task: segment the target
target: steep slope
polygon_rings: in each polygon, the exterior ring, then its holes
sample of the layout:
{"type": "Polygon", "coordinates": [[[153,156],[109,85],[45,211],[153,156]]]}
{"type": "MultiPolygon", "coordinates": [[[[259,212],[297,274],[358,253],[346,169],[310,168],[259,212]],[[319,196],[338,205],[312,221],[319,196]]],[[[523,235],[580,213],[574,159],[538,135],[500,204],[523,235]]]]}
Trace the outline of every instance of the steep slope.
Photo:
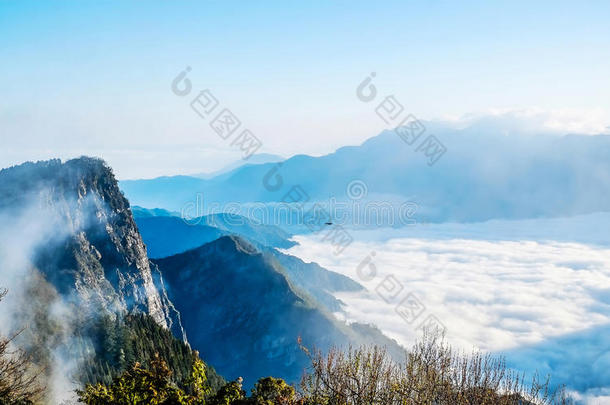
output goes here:
{"type": "Polygon", "coordinates": [[[12,229],[10,239],[23,241],[30,248],[21,255],[41,272],[65,300],[76,304],[83,317],[96,316],[101,312],[120,314],[141,312],[149,315],[162,327],[171,329],[177,336],[185,336],[178,314],[164,292],[156,288],[144,245],[131,214],[128,202],[120,191],[111,169],[101,160],[83,157],[63,163],[59,160],[25,164],[0,171],[0,214],[4,220],[5,230],[12,229]]]}
{"type": "Polygon", "coordinates": [[[312,297],[327,310],[331,312],[338,312],[342,311],[344,303],[338,299],[334,297],[333,293],[340,292],[352,292],[365,290],[363,286],[350,278],[328,270],[313,262],[308,263],[295,256],[283,253],[273,248],[258,246],[259,250],[263,252],[269,261],[276,262],[282,268],[292,284],[304,291],[312,297]]]}
{"type": "Polygon", "coordinates": [[[184,253],[155,261],[163,274],[172,300],[183,315],[183,321],[188,328],[190,343],[227,378],[232,379],[242,375],[250,386],[261,376],[272,375],[281,377],[293,382],[298,380],[307,362],[306,355],[298,348],[297,339],[301,337],[305,345],[325,349],[334,344],[340,345],[376,342],[388,345],[395,356],[400,356],[401,350],[396,343],[384,337],[373,329],[352,327],[339,323],[328,313],[314,304],[308,296],[294,287],[288,280],[283,270],[270,261],[253,246],[238,237],[228,236],[184,253]]]}
{"type": "MultiPolygon", "coordinates": [[[[131,365],[138,361],[146,366],[157,355],[167,363],[172,372],[171,379],[180,386],[187,385],[192,371],[193,362],[198,358],[197,352],[192,350],[190,346],[183,341],[177,338],[169,331],[160,327],[150,316],[142,314],[136,314],[114,319],[108,316],[102,316],[92,325],[87,342],[80,342],[80,347],[91,347],[98,355],[90,356],[83,355],[84,361],[80,368],[78,378],[84,384],[95,384],[99,382],[106,384],[110,384],[114,378],[120,375],[131,365]]],[[[226,383],[223,378],[217,374],[214,368],[208,364],[206,368],[206,375],[212,388],[216,390],[226,383]]]]}

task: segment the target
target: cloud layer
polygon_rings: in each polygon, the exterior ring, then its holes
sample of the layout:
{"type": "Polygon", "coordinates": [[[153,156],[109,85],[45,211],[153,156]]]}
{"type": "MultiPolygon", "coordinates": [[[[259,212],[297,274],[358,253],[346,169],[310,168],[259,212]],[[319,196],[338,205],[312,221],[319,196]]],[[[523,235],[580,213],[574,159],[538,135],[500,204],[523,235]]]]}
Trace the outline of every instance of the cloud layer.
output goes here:
{"type": "Polygon", "coordinates": [[[342,294],[337,297],[346,302],[345,319],[375,323],[390,336],[409,346],[421,332],[416,329],[427,317],[433,315],[446,327],[446,336],[450,343],[467,351],[475,348],[485,351],[506,353],[510,364],[528,371],[539,370],[556,376],[555,381],[564,383],[579,391],[603,389],[610,386],[610,374],[602,370],[610,369],[610,343],[594,336],[608,336],[603,331],[610,323],[610,247],[603,244],[606,240],[587,230],[594,223],[606,229],[610,221],[606,214],[562,220],[516,221],[518,226],[507,221],[467,225],[437,225],[419,231],[419,237],[412,237],[416,229],[387,231],[382,239],[377,232],[353,232],[356,241],[341,255],[336,257],[328,243],[315,236],[297,237],[300,244],[289,251],[309,261],[314,260],[326,267],[362,282],[369,291],[363,294],[342,294]],[[411,293],[424,309],[414,311],[420,315],[409,323],[394,309],[411,293]],[[365,269],[366,279],[358,276],[358,266],[367,258],[375,265],[376,274],[374,278],[365,269]],[[600,371],[593,378],[586,370],[594,366],[600,371]],[[589,244],[580,241],[588,236],[599,244],[589,244]],[[568,239],[560,230],[574,228],[568,239]],[[531,237],[521,239],[518,230],[531,237]],[[561,241],[552,241],[552,235],[557,235],[561,241]]]}

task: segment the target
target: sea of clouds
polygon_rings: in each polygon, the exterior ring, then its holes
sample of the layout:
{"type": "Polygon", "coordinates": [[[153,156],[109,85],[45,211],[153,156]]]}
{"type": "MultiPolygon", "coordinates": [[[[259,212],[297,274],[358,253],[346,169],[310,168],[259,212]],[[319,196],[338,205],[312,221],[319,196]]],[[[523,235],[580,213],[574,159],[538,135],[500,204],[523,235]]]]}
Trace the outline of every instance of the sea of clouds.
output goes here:
{"type": "Polygon", "coordinates": [[[368,289],[366,293],[342,293],[337,296],[346,304],[344,313],[338,315],[349,321],[362,321],[376,324],[388,335],[408,347],[421,335],[420,324],[432,315],[444,325],[448,342],[467,352],[475,349],[506,355],[509,365],[531,373],[536,370],[542,375],[551,374],[553,382],[565,384],[586,403],[610,403],[610,324],[610,214],[601,213],[569,218],[510,221],[490,221],[485,223],[420,225],[406,228],[363,231],[350,231],[355,241],[341,254],[337,256],[329,241],[319,235],[297,236],[298,244],[288,252],[359,281],[368,289]],[[424,308],[416,319],[408,323],[396,310],[396,306],[411,293],[424,308]]]}

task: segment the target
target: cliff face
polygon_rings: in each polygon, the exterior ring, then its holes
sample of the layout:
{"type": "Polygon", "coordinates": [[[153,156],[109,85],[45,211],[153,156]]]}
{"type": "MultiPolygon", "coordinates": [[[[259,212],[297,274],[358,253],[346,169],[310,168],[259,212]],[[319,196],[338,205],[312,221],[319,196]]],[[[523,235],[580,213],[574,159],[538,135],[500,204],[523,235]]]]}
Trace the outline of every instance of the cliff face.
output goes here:
{"type": "MultiPolygon", "coordinates": [[[[120,191],[112,171],[102,160],[90,158],[79,158],[63,163],[59,160],[25,164],[0,171],[0,211],[9,218],[30,217],[32,223],[45,224],[45,231],[32,232],[43,239],[31,256],[32,264],[38,268],[63,297],[78,304],[84,315],[105,311],[113,313],[141,312],[151,315],[158,324],[185,338],[178,314],[169,300],[165,291],[157,289],[163,282],[154,283],[153,276],[161,278],[152,272],[146,250],[132,216],[128,202],[120,191]]],[[[25,229],[18,229],[15,234],[27,233],[25,229]]]]}

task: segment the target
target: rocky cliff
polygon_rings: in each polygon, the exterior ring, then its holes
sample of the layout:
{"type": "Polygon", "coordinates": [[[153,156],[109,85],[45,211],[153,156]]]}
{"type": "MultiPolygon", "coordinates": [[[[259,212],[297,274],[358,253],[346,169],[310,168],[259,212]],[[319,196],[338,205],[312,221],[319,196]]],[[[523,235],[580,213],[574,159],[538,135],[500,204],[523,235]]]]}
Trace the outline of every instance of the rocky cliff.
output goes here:
{"type": "Polygon", "coordinates": [[[15,220],[15,238],[37,238],[41,239],[30,255],[31,262],[57,290],[66,299],[75,303],[84,316],[97,314],[101,311],[112,313],[144,313],[150,315],[161,326],[186,339],[178,314],[169,300],[165,291],[158,289],[153,276],[160,280],[160,275],[152,272],[147,256],[146,248],[135,225],[128,202],[119,189],[112,171],[102,160],[84,157],[63,163],[57,159],[43,162],[27,163],[0,171],[0,212],[7,223],[15,220]]]}

